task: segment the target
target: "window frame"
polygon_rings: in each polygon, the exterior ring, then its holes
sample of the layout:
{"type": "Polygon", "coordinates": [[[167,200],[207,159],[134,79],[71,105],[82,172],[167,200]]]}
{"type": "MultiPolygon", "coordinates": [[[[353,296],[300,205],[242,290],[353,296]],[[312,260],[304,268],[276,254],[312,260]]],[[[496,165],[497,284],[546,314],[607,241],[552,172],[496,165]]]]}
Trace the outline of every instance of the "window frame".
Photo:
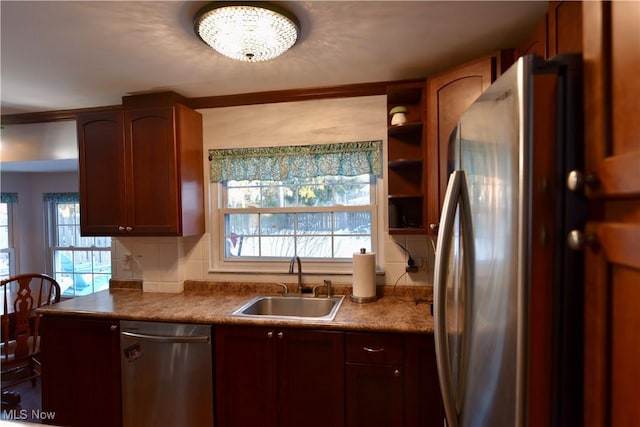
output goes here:
{"type": "Polygon", "coordinates": [[[19,261],[16,254],[20,253],[17,247],[19,240],[17,237],[18,229],[18,221],[19,215],[17,215],[17,202],[13,201],[6,202],[1,202],[7,205],[7,242],[8,244],[7,248],[0,248],[0,252],[9,254],[9,274],[5,277],[0,277],[0,280],[6,278],[14,276],[18,270],[19,266],[19,261]]]}
{"type": "MultiPolygon", "coordinates": [[[[63,251],[76,252],[96,252],[96,251],[108,253],[109,258],[111,258],[112,246],[105,247],[99,246],[58,246],[58,237],[57,204],[76,204],[79,213],[79,201],[67,201],[45,200],[45,227],[46,241],[45,241],[47,257],[46,263],[51,276],[53,277],[62,285],[57,277],[57,272],[55,262],[55,253],[63,251]]],[[[62,296],[66,298],[73,298],[77,296],[89,295],[106,289],[100,289],[96,290],[92,281],[91,288],[91,292],[87,294],[76,294],[75,286],[71,285],[69,288],[73,289],[72,294],[67,293],[66,287],[62,292],[62,296]]],[[[79,229],[80,223],[74,225],[77,229],[78,235],[81,235],[79,229]]],[[[113,274],[113,265],[109,274],[109,281],[113,274]]],[[[108,236],[81,236],[84,237],[110,237],[108,236]]],[[[69,275],[79,274],[73,270],[69,275]]],[[[92,267],[91,274],[96,274],[92,267]]]]}
{"type": "MultiPolygon", "coordinates": [[[[209,184],[210,212],[209,273],[288,273],[291,260],[278,257],[225,258],[225,233],[224,214],[230,211],[238,212],[237,208],[222,208],[225,198],[226,184],[217,182],[209,184]]],[[[339,212],[348,211],[371,211],[371,248],[374,253],[380,253],[382,231],[383,205],[380,201],[382,196],[383,182],[380,176],[372,175],[370,182],[371,190],[370,197],[371,203],[364,210],[362,206],[341,206],[339,212]]],[[[314,274],[336,274],[340,275],[352,273],[352,258],[309,258],[301,257],[303,264],[303,272],[314,274]]],[[[252,208],[242,209],[245,213],[292,212],[335,212],[334,207],[302,207],[293,208],[252,208]]]]}

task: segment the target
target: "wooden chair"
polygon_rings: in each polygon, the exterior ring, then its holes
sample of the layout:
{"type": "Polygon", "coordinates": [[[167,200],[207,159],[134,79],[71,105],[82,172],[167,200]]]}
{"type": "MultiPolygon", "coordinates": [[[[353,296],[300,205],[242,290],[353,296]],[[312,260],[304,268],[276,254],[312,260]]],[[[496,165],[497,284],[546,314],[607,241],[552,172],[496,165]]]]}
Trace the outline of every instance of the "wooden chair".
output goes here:
{"type": "Polygon", "coordinates": [[[40,363],[38,359],[40,348],[39,325],[41,316],[36,312],[37,308],[52,304],[60,301],[60,286],[52,277],[42,274],[22,274],[11,277],[0,282],[3,300],[3,310],[0,323],[2,339],[0,346],[0,360],[2,380],[2,391],[8,388],[25,381],[31,380],[33,385],[40,374],[40,363]],[[25,369],[28,370],[26,375],[21,375],[25,369]]]}

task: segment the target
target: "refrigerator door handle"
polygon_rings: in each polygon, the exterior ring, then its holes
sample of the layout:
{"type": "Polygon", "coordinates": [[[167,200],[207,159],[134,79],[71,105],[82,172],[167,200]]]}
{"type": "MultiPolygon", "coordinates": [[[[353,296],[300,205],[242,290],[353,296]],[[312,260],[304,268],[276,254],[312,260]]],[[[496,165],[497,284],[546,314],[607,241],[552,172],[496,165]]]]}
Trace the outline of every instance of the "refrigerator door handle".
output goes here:
{"type": "Polygon", "coordinates": [[[464,311],[463,339],[460,350],[460,357],[462,361],[459,374],[461,385],[466,384],[466,370],[467,351],[469,347],[469,334],[465,332],[470,330],[471,317],[472,287],[470,282],[474,276],[474,246],[469,194],[464,171],[456,170],[450,176],[444,200],[438,237],[436,251],[434,285],[434,332],[437,366],[441,390],[446,417],[449,427],[459,427],[459,422],[456,401],[456,395],[462,400],[464,396],[464,390],[455,391],[447,333],[446,313],[447,297],[446,273],[448,257],[451,247],[451,238],[454,230],[456,207],[460,207],[461,236],[464,254],[464,311]]]}
{"type": "Polygon", "coordinates": [[[463,175],[463,171],[454,171],[450,176],[444,200],[437,240],[434,277],[434,336],[438,375],[440,379],[440,385],[444,408],[449,427],[458,427],[458,421],[455,406],[455,393],[453,385],[451,364],[447,339],[446,310],[446,274],[448,255],[451,244],[450,236],[452,235],[455,221],[455,213],[463,175]]]}

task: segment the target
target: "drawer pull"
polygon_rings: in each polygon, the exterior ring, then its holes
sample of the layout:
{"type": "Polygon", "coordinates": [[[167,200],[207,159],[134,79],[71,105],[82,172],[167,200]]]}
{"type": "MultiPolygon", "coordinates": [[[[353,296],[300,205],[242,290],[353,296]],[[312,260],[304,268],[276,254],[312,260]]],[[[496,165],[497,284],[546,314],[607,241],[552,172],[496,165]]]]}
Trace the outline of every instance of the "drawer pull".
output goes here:
{"type": "Polygon", "coordinates": [[[364,345],[363,350],[369,353],[379,353],[384,351],[385,350],[384,347],[378,347],[376,348],[365,346],[364,345]]]}

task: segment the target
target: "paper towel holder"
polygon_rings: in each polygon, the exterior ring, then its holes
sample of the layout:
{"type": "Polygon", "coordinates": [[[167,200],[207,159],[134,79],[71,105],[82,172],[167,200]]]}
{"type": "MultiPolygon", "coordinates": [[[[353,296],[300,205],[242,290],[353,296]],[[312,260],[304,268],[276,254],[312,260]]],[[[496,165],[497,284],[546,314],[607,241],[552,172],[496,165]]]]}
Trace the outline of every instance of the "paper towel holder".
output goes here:
{"type": "MultiPolygon", "coordinates": [[[[377,295],[374,294],[373,296],[365,297],[359,297],[352,294],[350,296],[350,300],[353,302],[363,304],[361,303],[366,303],[375,302],[377,299],[377,295]]],[[[361,253],[359,254],[363,254],[367,253],[365,248],[361,248],[359,252],[361,253]]],[[[375,283],[374,286],[375,288],[375,283]]]]}
{"type": "Polygon", "coordinates": [[[350,299],[352,302],[359,303],[367,303],[374,302],[377,300],[377,296],[367,297],[357,297],[352,294],[350,295],[350,299]]]}

